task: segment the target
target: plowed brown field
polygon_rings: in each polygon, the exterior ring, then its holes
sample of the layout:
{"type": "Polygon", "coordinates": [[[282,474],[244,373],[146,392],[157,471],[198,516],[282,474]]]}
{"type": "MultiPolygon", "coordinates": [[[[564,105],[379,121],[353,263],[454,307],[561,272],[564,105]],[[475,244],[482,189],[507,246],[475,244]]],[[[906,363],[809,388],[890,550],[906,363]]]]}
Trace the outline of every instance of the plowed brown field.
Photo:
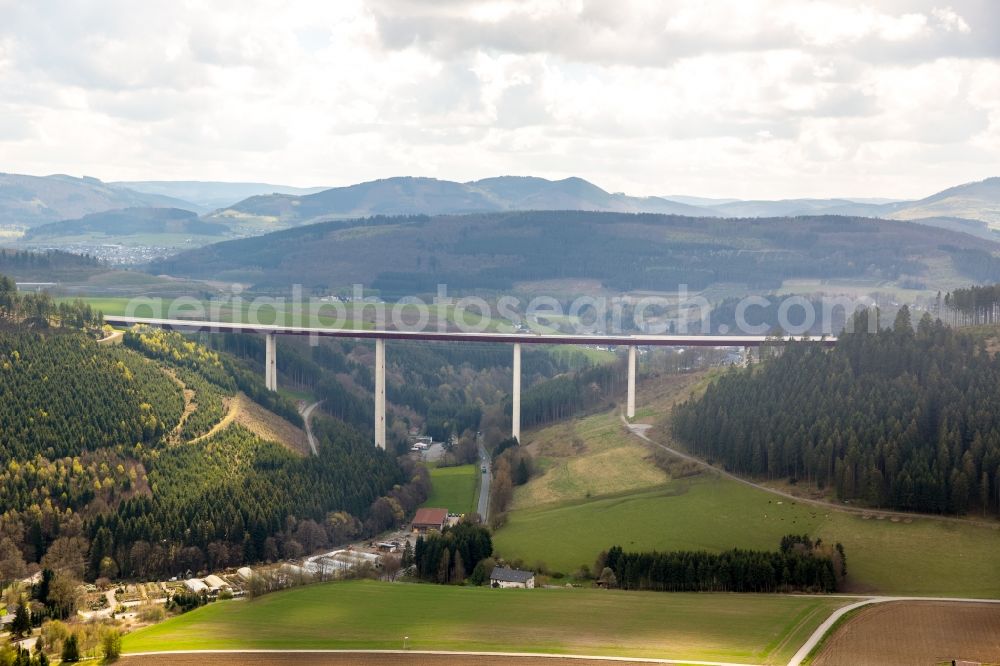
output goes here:
{"type": "Polygon", "coordinates": [[[926,601],[900,601],[877,604],[861,610],[844,624],[828,639],[814,662],[814,666],[913,666],[949,663],[954,659],[993,664],[1000,663],[1000,604],[926,601]]]}

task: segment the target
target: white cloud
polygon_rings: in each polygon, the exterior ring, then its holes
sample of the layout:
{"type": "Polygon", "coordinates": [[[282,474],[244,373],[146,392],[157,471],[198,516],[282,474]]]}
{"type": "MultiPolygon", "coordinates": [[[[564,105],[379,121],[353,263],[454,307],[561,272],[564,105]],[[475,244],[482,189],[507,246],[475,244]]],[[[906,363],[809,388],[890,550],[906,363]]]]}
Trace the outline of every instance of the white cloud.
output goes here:
{"type": "Polygon", "coordinates": [[[942,8],[934,7],[931,12],[934,17],[945,30],[950,31],[957,31],[963,33],[967,33],[972,30],[964,18],[956,12],[951,6],[942,8]]]}
{"type": "Polygon", "coordinates": [[[836,1],[616,0],[489,1],[346,0],[334,3],[281,3],[269,0],[188,5],[161,0],[136,4],[123,0],[88,3],[0,1],[0,170],[33,173],[69,172],[116,178],[245,179],[331,185],[406,173],[464,180],[505,173],[585,177],[609,189],[644,194],[671,192],[733,196],[922,195],[959,181],[991,176],[997,165],[986,157],[1000,145],[1000,46],[989,30],[1000,21],[1000,6],[971,1],[936,4],[931,0],[836,1]]]}

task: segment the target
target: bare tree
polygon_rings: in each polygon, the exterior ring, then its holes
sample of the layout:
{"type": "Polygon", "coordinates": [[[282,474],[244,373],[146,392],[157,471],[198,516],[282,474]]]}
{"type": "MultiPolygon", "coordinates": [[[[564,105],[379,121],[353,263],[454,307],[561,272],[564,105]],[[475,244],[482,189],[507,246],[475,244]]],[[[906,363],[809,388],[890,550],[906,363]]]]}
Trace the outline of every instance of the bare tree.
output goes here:
{"type": "Polygon", "coordinates": [[[74,614],[80,592],[80,583],[67,572],[63,571],[56,573],[50,584],[48,599],[62,617],[67,617],[74,614]]]}
{"type": "Polygon", "coordinates": [[[327,534],[323,527],[313,520],[308,519],[299,522],[298,526],[295,533],[295,540],[301,544],[305,552],[310,553],[315,551],[325,545],[327,541],[327,534]]]}
{"type": "Polygon", "coordinates": [[[513,484],[509,465],[505,459],[502,458],[498,460],[491,488],[490,506],[492,510],[498,513],[505,511],[513,496],[513,484]]]}
{"type": "Polygon", "coordinates": [[[21,552],[10,538],[5,537],[0,540],[0,590],[4,587],[6,582],[24,577],[26,573],[26,566],[21,552]]]}
{"type": "Polygon", "coordinates": [[[359,521],[352,515],[346,512],[341,511],[339,512],[332,512],[326,516],[325,525],[330,541],[333,545],[339,545],[347,542],[354,538],[360,533],[361,525],[359,521]]]}
{"type": "Polygon", "coordinates": [[[42,567],[50,569],[57,573],[62,572],[76,579],[82,579],[86,568],[86,555],[88,548],[87,540],[82,537],[61,537],[54,540],[47,551],[41,562],[42,567]]]}
{"type": "Polygon", "coordinates": [[[609,589],[617,587],[617,579],[613,570],[609,567],[604,567],[598,580],[602,584],[609,589]]]}
{"type": "Polygon", "coordinates": [[[385,579],[391,582],[396,580],[402,568],[401,556],[394,554],[389,554],[382,557],[382,569],[385,579]]]}

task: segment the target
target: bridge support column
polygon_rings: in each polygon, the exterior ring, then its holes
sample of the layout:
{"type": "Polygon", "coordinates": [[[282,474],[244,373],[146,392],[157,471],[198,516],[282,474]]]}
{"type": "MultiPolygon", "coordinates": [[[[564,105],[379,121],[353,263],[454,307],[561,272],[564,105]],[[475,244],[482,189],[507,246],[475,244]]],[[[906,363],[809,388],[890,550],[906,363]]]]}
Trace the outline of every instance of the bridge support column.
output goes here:
{"type": "Polygon", "coordinates": [[[386,450],[386,427],[385,378],[385,339],[376,337],[375,356],[375,447],[386,450]]]}
{"type": "Polygon", "coordinates": [[[516,439],[520,442],[521,410],[521,343],[514,343],[513,348],[513,379],[512,402],[512,437],[516,439]]]}
{"type": "Polygon", "coordinates": [[[276,353],[276,334],[266,334],[265,341],[265,385],[268,390],[277,391],[276,353]]]}
{"type": "Polygon", "coordinates": [[[626,416],[630,419],[634,418],[635,414],[636,371],[637,369],[637,351],[636,346],[632,345],[628,347],[628,373],[627,396],[627,405],[626,416]]]}

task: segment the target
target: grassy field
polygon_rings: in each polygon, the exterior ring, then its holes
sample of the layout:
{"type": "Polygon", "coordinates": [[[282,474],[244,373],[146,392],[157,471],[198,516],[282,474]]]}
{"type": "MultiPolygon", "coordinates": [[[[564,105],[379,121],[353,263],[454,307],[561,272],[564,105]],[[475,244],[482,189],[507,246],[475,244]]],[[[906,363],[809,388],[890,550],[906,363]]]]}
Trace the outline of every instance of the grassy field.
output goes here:
{"type": "MultiPolygon", "coordinates": [[[[428,312],[436,318],[461,327],[468,327],[484,331],[510,333],[515,331],[515,323],[500,316],[497,310],[496,302],[488,304],[487,317],[474,305],[467,308],[459,308],[454,305],[440,304],[432,304],[427,307],[428,312]]],[[[523,323],[532,331],[538,333],[558,333],[560,326],[579,324],[579,318],[567,315],[539,316],[540,321],[535,319],[526,319],[523,323]]],[[[405,306],[402,310],[404,318],[407,311],[417,311],[405,306]]],[[[605,356],[598,354],[594,358],[605,360],[605,356]]]]}
{"type": "Polygon", "coordinates": [[[607,412],[564,422],[527,433],[525,439],[538,467],[543,473],[515,491],[514,507],[530,507],[556,501],[578,499],[644,487],[666,482],[670,477],[647,461],[649,450],[638,440],[625,432],[616,412],[607,412]]]}
{"type": "MultiPolygon", "coordinates": [[[[603,412],[528,430],[522,436],[541,473],[533,477],[529,483],[515,489],[514,508],[527,508],[557,501],[581,499],[648,487],[667,482],[670,476],[650,462],[651,454],[648,446],[623,429],[617,408],[603,412]]],[[[637,411],[637,421],[646,415],[662,414],[676,401],[704,384],[704,372],[680,375],[665,375],[643,384],[642,403],[637,411]]]]}
{"type": "MultiPolygon", "coordinates": [[[[433,652],[417,652],[408,650],[392,652],[351,651],[343,652],[310,652],[305,659],[302,653],[269,651],[256,653],[238,652],[228,652],[146,653],[124,657],[119,663],[129,666],[400,666],[552,666],[553,657],[543,655],[526,657],[520,656],[514,657],[500,653],[433,652]]],[[[571,666],[646,666],[648,662],[631,659],[623,661],[617,660],[610,665],[607,657],[580,658],[574,657],[571,666]]]]}
{"type": "Polygon", "coordinates": [[[855,591],[900,594],[982,597],[1000,597],[1000,531],[994,528],[917,518],[896,521],[875,519],[793,502],[733,481],[702,475],[645,489],[585,500],[565,501],[510,512],[508,522],[494,537],[495,548],[505,557],[523,559],[526,563],[545,562],[551,569],[571,573],[582,564],[591,565],[600,551],[616,544],[632,550],[706,549],[716,551],[734,547],[776,549],[782,535],[802,532],[832,542],[843,542],[847,554],[850,584],[855,591]]]}
{"type": "Polygon", "coordinates": [[[582,358],[591,364],[596,365],[613,364],[619,356],[614,352],[587,346],[581,346],[571,347],[554,345],[544,347],[550,350],[550,354],[558,360],[566,362],[576,366],[578,358],[582,358]]]}
{"type": "Polygon", "coordinates": [[[806,596],[640,593],[583,589],[494,590],[479,588],[356,581],[314,585],[272,594],[253,601],[218,602],[124,637],[124,652],[190,649],[243,649],[322,648],[398,649],[406,635],[410,649],[517,651],[662,657],[756,663],[785,663],[805,638],[834,609],[848,600],[806,596]]]}
{"type": "Polygon", "coordinates": [[[432,485],[431,495],[423,505],[430,507],[447,508],[450,512],[462,514],[475,511],[477,507],[476,491],[478,486],[478,477],[480,470],[478,465],[464,465],[460,466],[439,468],[435,467],[430,469],[432,485]]]}
{"type": "MultiPolygon", "coordinates": [[[[205,300],[197,300],[187,297],[180,299],[165,297],[139,298],[133,299],[121,297],[84,297],[83,300],[90,304],[92,308],[111,316],[121,316],[129,313],[135,317],[176,318],[203,316],[211,320],[227,322],[235,321],[246,322],[250,320],[251,306],[244,302],[238,312],[228,303],[217,305],[205,300]],[[135,305],[129,308],[129,304],[134,301],[135,305]]],[[[327,303],[315,303],[312,308],[287,305],[264,305],[254,309],[255,322],[266,325],[277,324],[346,328],[351,329],[372,328],[372,323],[335,317],[333,308],[327,303]]],[[[68,297],[55,300],[72,302],[76,297],[68,297]]]]}
{"type": "MultiPolygon", "coordinates": [[[[784,281],[777,291],[778,294],[813,294],[822,293],[849,296],[853,298],[861,298],[877,293],[887,295],[903,303],[911,303],[918,297],[934,297],[937,291],[929,289],[912,289],[900,286],[897,282],[877,279],[793,279],[784,281]]],[[[955,283],[957,277],[953,268],[943,266],[942,274],[936,276],[937,280],[927,279],[930,284],[939,285],[943,283],[950,285],[955,283]]]]}
{"type": "MultiPolygon", "coordinates": [[[[94,310],[98,310],[102,312],[106,315],[124,315],[126,306],[130,299],[117,297],[86,297],[82,299],[90,305],[94,310]]],[[[76,300],[76,296],[66,298],[56,298],[57,302],[66,302],[70,303],[76,300]]],[[[141,311],[137,313],[140,316],[150,316],[149,312],[141,311]]]]}

